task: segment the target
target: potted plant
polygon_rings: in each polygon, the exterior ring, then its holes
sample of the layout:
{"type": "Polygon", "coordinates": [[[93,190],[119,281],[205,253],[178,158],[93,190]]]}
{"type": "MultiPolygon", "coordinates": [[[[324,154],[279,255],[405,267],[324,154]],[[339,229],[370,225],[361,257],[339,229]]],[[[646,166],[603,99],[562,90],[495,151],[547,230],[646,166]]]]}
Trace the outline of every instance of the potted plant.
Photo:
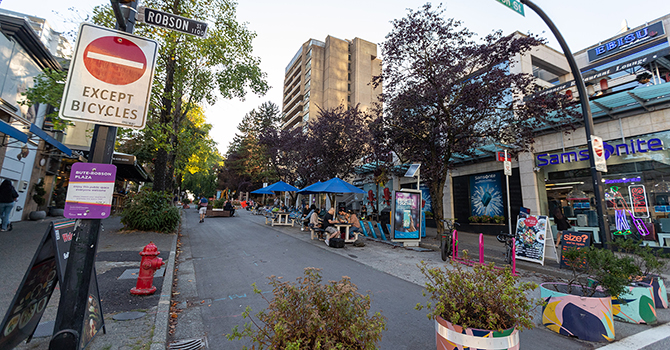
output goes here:
{"type": "Polygon", "coordinates": [[[37,204],[37,210],[29,212],[29,220],[40,220],[46,218],[46,211],[40,209],[46,204],[46,200],[43,196],[46,194],[46,190],[44,188],[44,182],[42,178],[33,186],[33,193],[32,197],[33,201],[37,204]]]}
{"type": "Polygon", "coordinates": [[[572,276],[564,282],[548,282],[540,285],[541,296],[545,302],[542,312],[542,322],[549,329],[560,334],[576,337],[583,340],[599,342],[608,342],[614,340],[615,336],[613,321],[612,296],[618,296],[625,293],[630,283],[630,276],[638,274],[639,270],[633,263],[632,258],[617,256],[610,250],[589,247],[580,249],[570,249],[562,253],[572,271],[572,276]]]}
{"type": "Polygon", "coordinates": [[[635,280],[644,283],[650,284],[652,288],[652,297],[655,308],[668,308],[668,301],[666,288],[663,280],[660,275],[667,265],[670,254],[663,253],[659,250],[655,250],[648,246],[641,246],[640,241],[632,239],[617,238],[613,243],[616,248],[632,257],[635,264],[641,272],[640,276],[635,276],[635,280]]]}
{"type": "Polygon", "coordinates": [[[369,349],[376,348],[386,327],[385,318],[378,312],[368,315],[371,301],[369,295],[362,295],[357,292],[357,288],[347,276],[338,281],[331,281],[327,284],[322,284],[320,269],[314,268],[305,268],[304,276],[297,279],[297,283],[283,282],[276,276],[269,277],[274,299],[270,300],[253,284],[254,292],[268,302],[268,308],[258,313],[255,319],[250,316],[251,308],[247,307],[242,316],[251,319],[240,332],[238,325],[234,327],[231,334],[226,335],[228,340],[236,340],[249,337],[254,344],[253,348],[264,349],[369,349]]]}
{"type": "Polygon", "coordinates": [[[483,223],[490,223],[492,218],[490,218],[492,217],[487,215],[483,215],[481,216],[480,217],[480,221],[483,223]]]}
{"type": "Polygon", "coordinates": [[[429,268],[423,260],[418,266],[420,270],[427,279],[424,295],[429,297],[430,301],[426,305],[416,304],[416,310],[429,309],[428,318],[435,320],[437,349],[471,347],[475,344],[483,345],[488,344],[488,348],[502,349],[499,344],[510,345],[509,349],[519,349],[518,336],[520,330],[533,328],[530,311],[540,305],[541,300],[530,299],[526,293],[538,287],[535,283],[521,282],[513,276],[510,268],[500,269],[492,265],[475,264],[472,268],[457,263],[451,268],[429,268]]]}
{"type": "Polygon", "coordinates": [[[479,223],[480,221],[480,217],[478,216],[470,216],[468,219],[470,223],[479,223]]]}

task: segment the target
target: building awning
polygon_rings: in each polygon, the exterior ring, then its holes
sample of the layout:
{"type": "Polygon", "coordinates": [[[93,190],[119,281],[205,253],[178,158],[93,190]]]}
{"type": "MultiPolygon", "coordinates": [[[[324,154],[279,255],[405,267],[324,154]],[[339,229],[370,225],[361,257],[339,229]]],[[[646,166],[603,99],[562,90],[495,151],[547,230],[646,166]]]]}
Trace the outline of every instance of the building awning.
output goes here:
{"type": "Polygon", "coordinates": [[[49,144],[55,147],[68,156],[72,156],[73,151],[49,135],[44,131],[40,128],[35,125],[31,123],[29,131],[35,135],[39,137],[49,144]]]}
{"type": "Polygon", "coordinates": [[[3,133],[11,137],[24,143],[27,143],[28,139],[28,135],[15,128],[9,124],[4,121],[0,120],[0,133],[3,133]]]}
{"type": "Polygon", "coordinates": [[[144,169],[137,161],[135,156],[133,155],[115,152],[114,152],[112,156],[112,164],[117,166],[117,172],[116,177],[120,179],[128,180],[138,182],[152,182],[151,178],[144,169]]]}

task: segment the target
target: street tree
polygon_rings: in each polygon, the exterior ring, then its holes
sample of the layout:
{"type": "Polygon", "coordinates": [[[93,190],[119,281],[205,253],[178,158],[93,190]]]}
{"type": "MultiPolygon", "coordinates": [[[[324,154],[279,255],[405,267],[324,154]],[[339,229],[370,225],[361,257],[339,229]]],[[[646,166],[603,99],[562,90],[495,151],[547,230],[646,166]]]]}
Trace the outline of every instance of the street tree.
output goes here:
{"type": "Polygon", "coordinates": [[[387,143],[402,162],[421,162],[421,178],[429,188],[439,233],[443,232],[443,192],[448,173],[456,164],[456,157],[475,157],[479,147],[492,144],[503,145],[517,153],[531,148],[535,128],[544,125],[558,127],[571,112],[567,107],[570,103],[561,97],[532,95],[536,88],[533,77],[527,74],[514,73],[514,66],[520,56],[544,41],[536,36],[516,34],[504,36],[499,32],[494,32],[476,41],[473,34],[456,19],[444,19],[444,9],[440,6],[434,9],[430,3],[417,10],[409,10],[407,16],[393,21],[393,28],[382,45],[384,63],[381,74],[373,79],[376,86],[383,83],[384,89],[381,99],[384,107],[377,106],[377,122],[387,143]]]}
{"type": "MultiPolygon", "coordinates": [[[[252,41],[255,35],[244,23],[239,23],[236,18],[237,2],[228,0],[195,0],[191,1],[175,0],[149,0],[144,2],[145,6],[184,17],[207,21],[209,25],[207,38],[201,38],[147,25],[137,24],[135,34],[157,40],[160,44],[149,112],[153,123],[147,123],[146,133],[149,139],[154,140],[155,157],[154,190],[170,190],[173,184],[174,167],[180,145],[179,134],[181,124],[185,121],[189,110],[203,103],[214,104],[219,97],[228,98],[243,98],[249,91],[260,95],[267,91],[266,74],[259,69],[259,58],[252,56],[252,41]]],[[[93,19],[96,23],[112,26],[113,19],[109,4],[95,8],[93,19]]]]}

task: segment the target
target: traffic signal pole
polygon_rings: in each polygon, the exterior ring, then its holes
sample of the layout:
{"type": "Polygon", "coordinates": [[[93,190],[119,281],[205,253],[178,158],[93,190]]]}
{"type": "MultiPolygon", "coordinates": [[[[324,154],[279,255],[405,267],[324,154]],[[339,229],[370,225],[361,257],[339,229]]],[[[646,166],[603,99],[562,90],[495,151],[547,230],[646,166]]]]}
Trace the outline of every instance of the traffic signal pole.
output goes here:
{"type": "MultiPolygon", "coordinates": [[[[93,273],[98,240],[101,224],[101,219],[80,219],[69,252],[67,265],[63,281],[60,281],[60,300],[54,328],[54,333],[49,345],[50,350],[75,350],[80,348],[88,300],[90,284],[96,282],[91,279],[93,273]]],[[[111,164],[117,131],[117,127],[100,125],[96,124],[88,159],[89,163],[111,164]]],[[[117,28],[131,34],[134,28],[137,1],[119,0],[110,0],[117,22],[117,28]]]]}
{"type": "Polygon", "coordinates": [[[608,219],[606,215],[606,204],[604,194],[602,177],[600,172],[596,170],[595,161],[595,156],[591,136],[593,135],[594,125],[591,113],[588,97],[582,75],[568,46],[558,29],[551,20],[539,7],[529,0],[519,0],[522,4],[526,5],[539,15],[551,30],[559,43],[569,64],[579,95],[583,115],[589,153],[589,161],[598,220],[600,241],[610,249],[611,237],[609,227],[608,219]]]}

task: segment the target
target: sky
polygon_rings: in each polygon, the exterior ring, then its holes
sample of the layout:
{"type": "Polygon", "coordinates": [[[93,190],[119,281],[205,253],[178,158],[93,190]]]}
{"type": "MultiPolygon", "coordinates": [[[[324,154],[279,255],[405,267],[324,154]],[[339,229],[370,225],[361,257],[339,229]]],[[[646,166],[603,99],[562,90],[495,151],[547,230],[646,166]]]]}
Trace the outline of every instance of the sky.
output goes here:
{"type": "MultiPolygon", "coordinates": [[[[244,101],[219,99],[215,105],[205,107],[207,120],[213,127],[210,136],[217,142],[220,153],[225,153],[237,130],[237,126],[245,114],[267,101],[273,102],[281,107],[284,70],[302,44],[310,39],[324,40],[329,35],[342,39],[351,39],[358,37],[380,45],[392,28],[392,20],[404,17],[409,9],[417,9],[427,2],[418,0],[348,0],[326,1],[302,0],[239,0],[236,19],[258,35],[253,42],[253,55],[260,58],[262,70],[267,73],[267,79],[271,89],[263,96],[248,94],[244,101]]],[[[604,41],[620,32],[623,19],[632,28],[649,22],[670,13],[670,1],[654,0],[560,0],[533,0],[547,14],[561,32],[571,50],[575,52],[604,41]]],[[[524,17],[509,9],[495,0],[445,0],[441,3],[446,8],[445,17],[461,20],[466,27],[482,36],[496,30],[501,30],[507,34],[515,31],[538,34],[547,39],[549,46],[561,51],[560,47],[542,20],[526,6],[524,17]]],[[[48,0],[0,0],[0,7],[47,19],[53,28],[60,31],[71,30],[75,25],[64,20],[73,17],[67,10],[74,5],[82,18],[97,5],[109,2],[100,0],[80,0],[71,2],[48,0]]],[[[378,53],[383,61],[383,54],[379,48],[378,53]]]]}

